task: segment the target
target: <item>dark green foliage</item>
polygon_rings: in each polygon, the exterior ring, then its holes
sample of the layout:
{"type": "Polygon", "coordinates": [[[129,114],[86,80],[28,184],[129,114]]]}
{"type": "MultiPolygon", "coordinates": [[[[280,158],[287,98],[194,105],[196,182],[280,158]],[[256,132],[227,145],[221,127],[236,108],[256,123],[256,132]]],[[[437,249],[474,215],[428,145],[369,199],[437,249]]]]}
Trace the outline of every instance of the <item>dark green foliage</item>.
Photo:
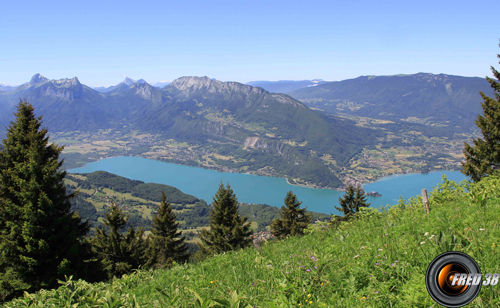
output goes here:
{"type": "Polygon", "coordinates": [[[170,202],[178,204],[193,204],[199,201],[199,199],[193,196],[184,193],[178,189],[174,187],[162,184],[150,183],[143,183],[136,186],[134,186],[131,192],[133,196],[159,202],[161,201],[160,197],[161,193],[165,192],[169,197],[170,202]]]}
{"type": "Polygon", "coordinates": [[[359,212],[361,207],[367,207],[371,204],[366,202],[366,196],[364,190],[359,186],[354,187],[354,185],[349,185],[346,190],[346,192],[343,197],[339,197],[339,202],[341,207],[335,207],[338,211],[343,212],[345,220],[351,218],[355,213],[359,212]]]}
{"type": "Polygon", "coordinates": [[[90,258],[88,246],[83,239],[89,228],[86,223],[82,223],[80,217],[71,211],[70,199],[76,194],[67,194],[63,180],[66,174],[61,168],[63,162],[58,159],[63,148],[48,143],[47,129],[41,127],[41,117],[35,117],[33,106],[26,101],[21,101],[17,107],[16,120],[8,127],[7,139],[3,140],[4,149],[0,153],[0,302],[27,291],[33,292],[41,288],[51,288],[57,286],[57,279],[63,279],[65,274],[84,278],[88,264],[83,262],[86,258],[90,258]]]}
{"type": "Polygon", "coordinates": [[[210,230],[204,229],[200,236],[202,243],[200,247],[203,252],[211,254],[233,250],[249,246],[252,241],[250,237],[251,233],[250,224],[247,217],[240,216],[238,209],[238,203],[235,195],[229,184],[225,188],[222,182],[213,200],[212,206],[210,210],[210,230]]]}
{"type": "Polygon", "coordinates": [[[473,139],[473,145],[465,144],[464,153],[466,161],[462,163],[463,169],[463,173],[471,178],[476,183],[486,176],[490,175],[496,170],[500,169],[500,77],[500,73],[491,66],[491,69],[496,80],[488,77],[486,77],[494,91],[494,99],[480,92],[483,99],[482,107],[483,111],[483,115],[478,115],[477,119],[475,123],[481,130],[483,138],[473,139]]]}
{"type": "Polygon", "coordinates": [[[158,209],[158,213],[153,218],[153,222],[148,250],[147,254],[149,259],[147,263],[147,267],[161,268],[170,267],[174,262],[183,262],[187,260],[188,256],[186,253],[187,247],[184,242],[186,237],[181,237],[182,232],[178,230],[179,223],[176,222],[176,216],[167,200],[164,192],[161,193],[161,204],[158,209]]]}
{"type": "MultiPolygon", "coordinates": [[[[263,204],[249,204],[241,203],[239,209],[239,211],[242,216],[247,216],[252,221],[258,223],[258,227],[253,231],[255,232],[266,231],[266,227],[270,225],[273,220],[280,217],[280,213],[281,209],[276,207],[263,204]]],[[[306,215],[312,215],[312,220],[315,221],[317,220],[322,221],[329,221],[331,218],[331,216],[327,214],[314,212],[306,211],[306,215]]]]}
{"type": "Polygon", "coordinates": [[[159,202],[162,201],[160,197],[162,192],[165,192],[169,197],[170,202],[178,204],[192,204],[200,200],[193,196],[182,193],[180,190],[174,187],[162,184],[150,183],[145,183],[142,181],[136,180],[132,180],[110,173],[103,171],[96,171],[86,175],[88,180],[94,188],[103,187],[111,189],[121,193],[130,193],[134,196],[148,200],[159,202]]]}
{"type": "Polygon", "coordinates": [[[282,217],[273,220],[270,227],[273,235],[277,238],[281,239],[287,236],[303,235],[305,229],[310,224],[312,219],[312,215],[306,213],[306,208],[301,209],[300,206],[303,203],[299,201],[296,196],[292,191],[289,191],[286,196],[284,200],[285,205],[281,207],[280,216],[282,217]]]}
{"type": "Polygon", "coordinates": [[[144,232],[143,228],[137,230],[133,227],[129,228],[125,234],[121,233],[127,223],[127,219],[123,211],[118,206],[113,205],[111,209],[105,216],[103,228],[96,228],[95,235],[92,239],[93,247],[101,263],[103,272],[110,278],[128,273],[146,263],[146,258],[145,254],[147,243],[143,238],[144,232]]]}

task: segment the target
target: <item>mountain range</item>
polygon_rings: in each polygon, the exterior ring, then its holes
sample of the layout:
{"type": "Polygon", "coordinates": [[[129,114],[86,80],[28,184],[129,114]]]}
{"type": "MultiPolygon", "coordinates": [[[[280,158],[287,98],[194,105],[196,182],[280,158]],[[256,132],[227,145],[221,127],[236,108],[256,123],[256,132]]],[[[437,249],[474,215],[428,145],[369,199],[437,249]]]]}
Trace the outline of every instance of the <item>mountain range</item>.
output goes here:
{"type": "Polygon", "coordinates": [[[419,73],[410,75],[378,76],[362,76],[357,78],[335,82],[331,82],[312,87],[298,89],[287,93],[291,96],[301,101],[310,107],[317,108],[333,114],[344,114],[390,120],[414,121],[424,124],[445,126],[468,131],[475,127],[474,120],[482,111],[481,106],[482,99],[478,92],[483,91],[486,95],[493,96],[493,91],[489,84],[484,78],[459,76],[440,74],[419,73]]]}
{"type": "Polygon", "coordinates": [[[94,131],[101,129],[137,130],[148,133],[161,135],[166,139],[173,139],[204,147],[221,154],[235,156],[229,167],[240,168],[246,163],[249,171],[270,168],[275,175],[296,178],[319,185],[333,187],[341,184],[335,174],[335,166],[327,167],[321,157],[329,157],[340,165],[344,164],[380,133],[356,126],[353,122],[344,119],[326,116],[312,110],[300,102],[285,94],[271,93],[261,88],[234,82],[222,82],[206,77],[180,77],[161,90],[144,82],[137,82],[127,79],[109,91],[101,93],[80,83],[78,78],[50,80],[37,73],[29,82],[9,92],[0,93],[0,123],[4,126],[12,120],[15,107],[20,98],[27,99],[35,108],[36,114],[43,115],[44,124],[51,132],[76,131],[94,131]]]}

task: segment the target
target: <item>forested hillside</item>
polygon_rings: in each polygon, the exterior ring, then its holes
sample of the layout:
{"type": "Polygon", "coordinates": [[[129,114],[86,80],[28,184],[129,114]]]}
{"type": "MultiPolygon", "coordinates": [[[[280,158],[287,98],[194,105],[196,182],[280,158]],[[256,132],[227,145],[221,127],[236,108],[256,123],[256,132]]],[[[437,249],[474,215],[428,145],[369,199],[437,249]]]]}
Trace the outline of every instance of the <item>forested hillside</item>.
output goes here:
{"type": "MultiPolygon", "coordinates": [[[[143,227],[147,230],[151,227],[152,217],[157,211],[162,192],[165,193],[180,223],[180,229],[187,230],[189,239],[195,237],[197,231],[203,227],[208,227],[208,216],[210,208],[205,201],[184,193],[174,187],[162,184],[152,183],[146,183],[142,181],[132,180],[102,171],[97,171],[89,174],[68,174],[65,181],[69,192],[80,191],[76,198],[72,200],[72,210],[78,212],[81,217],[89,222],[93,228],[100,226],[106,212],[110,210],[112,203],[120,206],[129,216],[128,226],[143,227]]],[[[240,214],[248,217],[250,221],[254,222],[253,227],[255,231],[264,231],[271,221],[279,216],[279,208],[258,204],[240,204],[240,214]]],[[[331,216],[321,213],[312,213],[315,220],[329,220],[331,216]]]]}
{"type": "Polygon", "coordinates": [[[318,108],[334,114],[347,114],[380,119],[400,120],[448,127],[454,130],[469,131],[475,127],[474,119],[481,110],[479,91],[491,96],[493,92],[489,84],[484,78],[468,77],[440,74],[419,73],[411,75],[379,76],[362,76],[357,78],[323,84],[316,87],[303,88],[289,93],[292,97],[300,100],[310,107],[318,108]]]}

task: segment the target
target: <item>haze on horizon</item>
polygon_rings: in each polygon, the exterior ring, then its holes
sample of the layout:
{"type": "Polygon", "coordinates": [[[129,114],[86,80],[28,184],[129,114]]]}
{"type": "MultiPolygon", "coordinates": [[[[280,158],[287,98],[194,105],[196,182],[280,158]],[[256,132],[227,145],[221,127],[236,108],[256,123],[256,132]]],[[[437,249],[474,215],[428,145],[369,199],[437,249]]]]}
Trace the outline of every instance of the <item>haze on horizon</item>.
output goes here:
{"type": "Polygon", "coordinates": [[[408,3],[397,1],[271,1],[236,2],[232,1],[152,1],[140,3],[126,0],[103,2],[92,0],[84,4],[68,1],[25,1],[20,3],[11,1],[2,4],[0,19],[2,49],[0,53],[0,82],[17,85],[27,82],[37,72],[50,79],[78,77],[81,82],[90,86],[106,86],[118,84],[127,76],[137,80],[143,78],[148,82],[169,81],[182,76],[206,76],[224,81],[285,80],[321,79],[335,81],[366,75],[412,74],[421,72],[483,77],[492,75],[488,67],[497,65],[500,22],[496,15],[500,5],[490,1],[423,1],[408,3]]]}

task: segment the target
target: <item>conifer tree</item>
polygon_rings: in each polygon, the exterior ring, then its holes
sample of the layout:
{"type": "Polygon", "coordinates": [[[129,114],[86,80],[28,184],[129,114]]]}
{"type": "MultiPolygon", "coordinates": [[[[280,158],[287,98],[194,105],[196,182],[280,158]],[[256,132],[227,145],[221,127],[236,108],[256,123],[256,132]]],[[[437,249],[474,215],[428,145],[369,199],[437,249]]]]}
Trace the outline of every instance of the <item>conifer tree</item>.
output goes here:
{"type": "Polygon", "coordinates": [[[42,288],[50,288],[57,285],[57,279],[64,279],[64,275],[72,275],[76,278],[85,278],[85,258],[90,258],[90,249],[84,238],[89,229],[88,224],[81,221],[80,217],[71,211],[70,199],[76,194],[67,195],[63,180],[66,174],[62,169],[63,161],[58,159],[63,148],[49,143],[48,130],[41,127],[42,117],[35,117],[33,106],[26,101],[20,101],[15,114],[16,120],[9,125],[7,137],[3,142],[4,148],[0,153],[0,301],[9,299],[26,291],[32,292],[42,288]]]}
{"type": "Polygon", "coordinates": [[[270,227],[273,235],[277,238],[283,238],[289,235],[293,236],[296,235],[302,235],[307,227],[312,221],[312,214],[306,214],[306,208],[300,209],[301,202],[299,202],[295,194],[291,191],[289,191],[286,196],[284,200],[285,205],[281,207],[280,214],[281,218],[277,218],[273,220],[270,227]]]}
{"type": "MultiPolygon", "coordinates": [[[[481,104],[483,111],[483,115],[478,115],[475,123],[481,130],[483,138],[473,139],[473,146],[466,143],[464,145],[465,162],[462,163],[463,168],[462,173],[470,177],[472,181],[477,182],[484,177],[489,175],[500,168],[500,72],[491,67],[491,69],[496,80],[488,77],[486,79],[494,90],[494,98],[489,97],[482,92],[480,94],[483,100],[481,104]]],[[[496,56],[500,59],[500,54],[496,56]]]]}
{"type": "Polygon", "coordinates": [[[210,210],[210,222],[209,224],[210,230],[205,229],[201,231],[200,238],[203,244],[199,245],[203,253],[218,253],[246,247],[250,245],[252,241],[251,236],[250,224],[245,217],[240,216],[238,210],[239,206],[235,195],[229,184],[225,188],[222,182],[213,200],[212,206],[210,210]]]}
{"type": "Polygon", "coordinates": [[[146,242],[143,238],[144,231],[142,227],[137,231],[132,227],[128,229],[126,234],[120,233],[125,227],[127,223],[127,218],[122,209],[113,204],[110,211],[105,214],[104,225],[102,228],[96,228],[96,232],[92,242],[94,248],[102,265],[102,269],[107,275],[109,279],[115,276],[119,277],[144,264],[146,260],[145,259],[146,242]]]}
{"type": "Polygon", "coordinates": [[[177,230],[179,223],[176,222],[176,216],[170,204],[167,200],[164,192],[162,192],[161,199],[161,203],[158,209],[158,213],[153,218],[153,224],[151,230],[150,240],[147,254],[149,259],[146,265],[149,267],[159,268],[170,267],[174,261],[179,263],[187,260],[188,256],[187,252],[187,247],[185,243],[185,237],[181,237],[182,232],[177,230]]]}
{"type": "Polygon", "coordinates": [[[360,186],[354,187],[354,185],[348,185],[346,192],[343,197],[339,197],[339,202],[341,207],[334,207],[339,211],[343,212],[344,218],[348,219],[353,215],[358,212],[361,207],[367,207],[371,204],[366,202],[366,196],[364,190],[360,186]]]}

